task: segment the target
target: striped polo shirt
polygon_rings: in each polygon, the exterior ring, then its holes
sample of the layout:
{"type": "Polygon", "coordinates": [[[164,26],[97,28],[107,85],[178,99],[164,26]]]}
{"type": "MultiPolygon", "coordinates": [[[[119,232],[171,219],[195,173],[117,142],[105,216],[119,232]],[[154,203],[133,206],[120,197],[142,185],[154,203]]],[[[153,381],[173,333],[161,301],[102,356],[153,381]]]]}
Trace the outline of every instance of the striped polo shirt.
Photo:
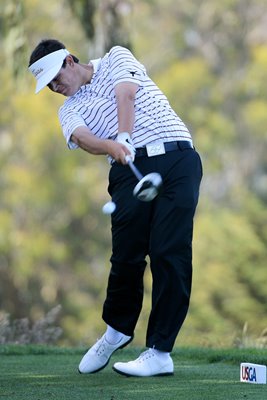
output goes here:
{"type": "Polygon", "coordinates": [[[102,139],[116,139],[118,128],[118,122],[114,87],[119,83],[124,82],[133,82],[139,86],[136,93],[135,104],[135,117],[134,128],[132,134],[133,143],[136,148],[142,147],[151,142],[159,141],[192,140],[188,129],[171,107],[166,97],[156,85],[148,76],[145,68],[132,54],[128,49],[120,46],[115,46],[102,58],[97,60],[93,60],[94,72],[90,83],[82,86],[74,95],[67,98],[59,110],[59,119],[69,148],[72,149],[79,147],[71,140],[72,132],[78,127],[83,126],[87,126],[93,134],[102,139]]]}

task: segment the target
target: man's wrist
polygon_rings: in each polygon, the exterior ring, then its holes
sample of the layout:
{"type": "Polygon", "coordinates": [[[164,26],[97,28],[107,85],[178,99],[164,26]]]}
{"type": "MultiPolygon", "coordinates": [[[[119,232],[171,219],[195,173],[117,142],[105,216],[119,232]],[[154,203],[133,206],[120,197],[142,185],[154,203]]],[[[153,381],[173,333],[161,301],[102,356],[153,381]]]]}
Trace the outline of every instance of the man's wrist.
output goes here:
{"type": "Polygon", "coordinates": [[[118,133],[117,137],[124,138],[130,138],[131,140],[131,136],[129,132],[127,131],[121,131],[123,132],[118,132],[118,133]]]}

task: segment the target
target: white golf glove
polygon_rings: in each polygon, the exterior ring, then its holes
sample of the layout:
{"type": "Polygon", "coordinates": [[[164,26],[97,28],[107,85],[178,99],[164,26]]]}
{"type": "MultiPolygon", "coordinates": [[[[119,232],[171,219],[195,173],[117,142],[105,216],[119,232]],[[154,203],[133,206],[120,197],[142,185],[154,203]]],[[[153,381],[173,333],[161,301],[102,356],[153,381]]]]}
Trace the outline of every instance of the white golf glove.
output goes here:
{"type": "Polygon", "coordinates": [[[135,158],[135,155],[136,151],[134,146],[133,143],[132,139],[129,133],[127,132],[120,132],[122,133],[118,133],[116,140],[117,142],[122,144],[126,146],[130,152],[130,156],[132,160],[133,162],[135,158]]]}

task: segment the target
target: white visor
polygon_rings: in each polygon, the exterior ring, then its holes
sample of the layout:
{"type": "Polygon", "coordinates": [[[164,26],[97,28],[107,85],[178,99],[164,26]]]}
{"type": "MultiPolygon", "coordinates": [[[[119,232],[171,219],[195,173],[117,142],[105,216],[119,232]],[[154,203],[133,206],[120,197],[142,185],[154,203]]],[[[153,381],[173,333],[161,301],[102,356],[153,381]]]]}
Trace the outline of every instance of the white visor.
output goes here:
{"type": "Polygon", "coordinates": [[[37,93],[41,90],[53,80],[60,70],[62,66],[64,59],[65,61],[66,56],[70,54],[68,50],[64,49],[60,49],[45,56],[38,60],[29,67],[29,69],[35,77],[37,81],[37,85],[36,88],[35,93],[37,93]]]}

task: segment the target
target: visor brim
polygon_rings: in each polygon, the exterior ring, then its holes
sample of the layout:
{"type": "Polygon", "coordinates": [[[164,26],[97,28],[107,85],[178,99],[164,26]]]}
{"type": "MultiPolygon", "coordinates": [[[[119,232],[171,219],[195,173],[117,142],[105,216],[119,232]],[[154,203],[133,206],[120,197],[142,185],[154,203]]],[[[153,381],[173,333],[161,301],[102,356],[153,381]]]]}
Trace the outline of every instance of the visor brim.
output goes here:
{"type": "Polygon", "coordinates": [[[38,79],[35,92],[36,94],[39,92],[51,82],[56,76],[60,70],[62,66],[62,62],[59,63],[59,64],[53,67],[46,72],[43,76],[38,79]]]}

